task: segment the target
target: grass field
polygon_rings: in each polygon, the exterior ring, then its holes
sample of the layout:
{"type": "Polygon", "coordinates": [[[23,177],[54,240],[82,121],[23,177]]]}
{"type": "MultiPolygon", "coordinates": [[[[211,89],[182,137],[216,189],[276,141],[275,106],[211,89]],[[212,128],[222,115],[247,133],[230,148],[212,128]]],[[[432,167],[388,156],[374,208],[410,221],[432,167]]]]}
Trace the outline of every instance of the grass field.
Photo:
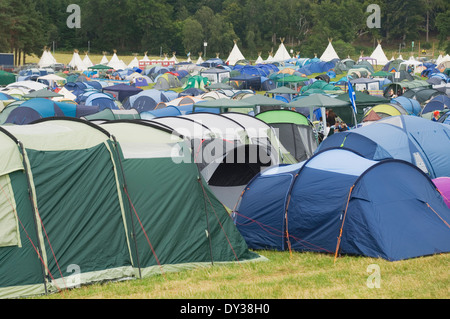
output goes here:
{"type": "Polygon", "coordinates": [[[43,297],[53,299],[448,299],[450,295],[450,278],[449,274],[450,254],[430,256],[395,262],[389,262],[384,260],[364,257],[339,257],[334,264],[334,256],[323,254],[294,252],[291,257],[288,252],[260,251],[261,255],[267,257],[268,261],[248,263],[238,263],[226,266],[217,266],[155,276],[151,278],[91,285],[43,297]],[[376,282],[372,277],[376,274],[380,276],[379,288],[373,286],[376,282]],[[370,265],[377,265],[378,271],[371,270],[370,265]]]}

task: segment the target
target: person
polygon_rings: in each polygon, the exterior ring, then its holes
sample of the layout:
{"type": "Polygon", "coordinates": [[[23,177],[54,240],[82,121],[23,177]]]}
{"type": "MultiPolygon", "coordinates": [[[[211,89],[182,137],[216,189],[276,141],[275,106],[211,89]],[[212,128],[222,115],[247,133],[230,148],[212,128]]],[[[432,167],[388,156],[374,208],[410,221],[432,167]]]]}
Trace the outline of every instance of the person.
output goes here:
{"type": "Polygon", "coordinates": [[[370,95],[369,90],[368,92],[367,88],[364,88],[363,93],[368,94],[370,95]]]}
{"type": "Polygon", "coordinates": [[[433,121],[437,122],[439,119],[440,112],[437,110],[436,109],[433,113],[432,121],[433,121]]]}
{"type": "Polygon", "coordinates": [[[334,132],[343,132],[348,130],[348,128],[345,122],[341,121],[342,122],[336,122],[334,130],[334,132]]]}
{"type": "Polygon", "coordinates": [[[334,126],[336,123],[336,118],[337,116],[332,109],[328,109],[330,110],[327,110],[326,118],[327,126],[334,126]]]}

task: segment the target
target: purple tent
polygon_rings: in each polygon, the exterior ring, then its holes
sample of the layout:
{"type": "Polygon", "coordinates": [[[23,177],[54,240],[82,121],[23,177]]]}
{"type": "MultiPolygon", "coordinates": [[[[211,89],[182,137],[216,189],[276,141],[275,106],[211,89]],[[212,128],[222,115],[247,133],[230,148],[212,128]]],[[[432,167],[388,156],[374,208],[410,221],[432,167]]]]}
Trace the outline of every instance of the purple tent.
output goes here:
{"type": "Polygon", "coordinates": [[[440,177],[438,178],[432,180],[442,195],[446,204],[450,209],[450,177],[440,177]]]}

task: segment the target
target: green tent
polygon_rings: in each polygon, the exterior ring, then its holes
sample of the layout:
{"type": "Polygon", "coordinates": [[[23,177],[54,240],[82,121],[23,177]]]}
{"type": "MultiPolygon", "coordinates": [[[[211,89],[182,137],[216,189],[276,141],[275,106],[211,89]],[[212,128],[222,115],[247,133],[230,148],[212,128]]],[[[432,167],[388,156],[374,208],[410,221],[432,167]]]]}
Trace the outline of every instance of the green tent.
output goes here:
{"type": "Polygon", "coordinates": [[[88,69],[93,70],[112,70],[113,68],[106,65],[100,64],[99,64],[92,66],[88,67],[88,69]]]}
{"type": "Polygon", "coordinates": [[[284,107],[287,103],[284,102],[270,97],[261,95],[260,94],[256,94],[242,99],[241,101],[252,105],[255,107],[259,108],[259,112],[261,112],[272,109],[278,109],[284,107]]]}
{"type": "Polygon", "coordinates": [[[67,288],[75,288],[81,285],[112,280],[136,279],[146,275],[200,265],[264,259],[257,254],[250,252],[226,211],[199,180],[195,164],[176,163],[173,159],[186,157],[173,155],[172,151],[182,140],[165,132],[134,123],[115,129],[114,124],[99,126],[82,119],[44,119],[29,125],[0,127],[0,146],[2,159],[0,163],[0,226],[0,298],[14,298],[55,292],[67,288]]]}
{"type": "Polygon", "coordinates": [[[128,214],[125,209],[121,187],[121,179],[113,144],[109,134],[85,122],[64,120],[66,121],[43,122],[24,126],[5,126],[0,130],[2,163],[0,173],[3,191],[0,202],[0,226],[4,234],[9,235],[0,242],[0,273],[0,298],[11,298],[53,292],[66,288],[98,281],[123,279],[133,276],[133,260],[129,241],[128,214]]]}
{"type": "Polygon", "coordinates": [[[52,91],[45,88],[23,95],[25,96],[22,97],[26,99],[39,98],[48,98],[59,97],[63,97],[65,96],[52,91]]]}
{"type": "Polygon", "coordinates": [[[174,271],[223,263],[240,262],[257,259],[261,256],[249,251],[245,242],[238,231],[224,206],[218,201],[202,178],[196,164],[192,161],[191,152],[183,138],[169,129],[144,121],[115,121],[100,125],[117,138],[121,152],[121,161],[127,185],[127,194],[132,204],[134,222],[133,226],[136,232],[137,250],[143,277],[163,271],[174,271]]]}
{"type": "Polygon", "coordinates": [[[212,100],[207,100],[195,103],[193,106],[193,111],[194,113],[196,108],[206,108],[219,109],[220,113],[228,112],[234,109],[242,109],[251,110],[255,111],[256,107],[254,105],[247,103],[243,100],[235,100],[227,98],[222,98],[218,99],[212,100]]]}
{"type": "Polygon", "coordinates": [[[137,111],[136,109],[124,110],[114,110],[109,108],[105,108],[105,109],[99,112],[92,114],[84,116],[84,120],[85,119],[89,121],[107,121],[123,119],[140,119],[140,115],[137,111]]]}
{"type": "Polygon", "coordinates": [[[2,70],[0,70],[0,86],[6,86],[9,84],[16,82],[16,75],[2,70]]]}
{"type": "MultiPolygon", "coordinates": [[[[321,94],[313,94],[308,96],[299,98],[289,103],[288,102],[288,107],[296,108],[297,110],[304,109],[309,109],[311,115],[313,108],[332,108],[337,115],[337,109],[343,108],[347,112],[349,112],[353,115],[345,123],[351,123],[353,122],[356,126],[356,120],[353,114],[352,107],[350,101],[343,101],[336,98],[331,97],[321,94]]],[[[321,120],[325,121],[324,116],[321,120]]]]}
{"type": "MultiPolygon", "coordinates": [[[[358,91],[355,91],[355,102],[357,110],[356,116],[358,123],[362,123],[361,122],[365,115],[363,110],[380,104],[389,103],[389,99],[382,97],[375,96],[358,91]]],[[[333,110],[344,122],[349,123],[351,122],[353,117],[353,113],[351,109],[347,108],[337,108],[333,110]]],[[[336,97],[339,101],[349,102],[349,96],[347,92],[336,97]]]]}
{"type": "Polygon", "coordinates": [[[318,146],[317,138],[307,118],[303,114],[290,110],[270,110],[257,114],[255,117],[265,122],[274,128],[278,138],[287,151],[299,162],[306,160],[313,156],[314,153],[318,146]]]}

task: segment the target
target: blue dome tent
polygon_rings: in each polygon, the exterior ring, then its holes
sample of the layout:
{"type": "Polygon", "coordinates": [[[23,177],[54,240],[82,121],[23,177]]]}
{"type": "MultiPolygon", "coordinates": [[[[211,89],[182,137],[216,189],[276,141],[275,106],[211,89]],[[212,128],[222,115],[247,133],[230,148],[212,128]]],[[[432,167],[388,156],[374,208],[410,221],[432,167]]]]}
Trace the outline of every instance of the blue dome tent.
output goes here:
{"type": "Polygon", "coordinates": [[[352,130],[333,135],[324,140],[319,146],[317,151],[321,151],[328,148],[339,147],[349,148],[374,160],[379,160],[387,158],[392,158],[406,161],[415,165],[425,172],[432,179],[444,176],[450,176],[450,167],[447,162],[450,157],[450,128],[446,125],[415,116],[403,115],[385,118],[372,124],[352,130]],[[364,142],[368,139],[371,143],[364,142]]]}
{"type": "Polygon", "coordinates": [[[342,148],[326,150],[317,154],[307,161],[292,165],[270,168],[254,177],[247,186],[233,217],[236,225],[251,249],[291,250],[367,256],[393,261],[440,253],[450,252],[450,230],[448,226],[450,219],[450,211],[430,178],[413,165],[404,161],[392,159],[379,162],[366,159],[352,151],[342,148]]]}

